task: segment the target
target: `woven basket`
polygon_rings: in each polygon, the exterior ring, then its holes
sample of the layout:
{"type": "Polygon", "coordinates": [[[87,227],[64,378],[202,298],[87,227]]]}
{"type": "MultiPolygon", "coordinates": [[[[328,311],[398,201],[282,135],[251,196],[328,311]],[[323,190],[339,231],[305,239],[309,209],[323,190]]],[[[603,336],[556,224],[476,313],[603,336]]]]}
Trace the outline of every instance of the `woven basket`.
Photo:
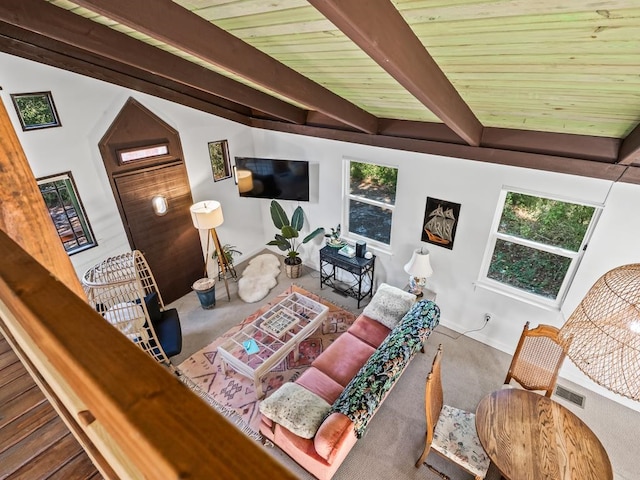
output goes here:
{"type": "Polygon", "coordinates": [[[289,265],[285,263],[285,272],[287,277],[290,278],[298,278],[301,276],[302,270],[302,263],[295,265],[289,265]]]}

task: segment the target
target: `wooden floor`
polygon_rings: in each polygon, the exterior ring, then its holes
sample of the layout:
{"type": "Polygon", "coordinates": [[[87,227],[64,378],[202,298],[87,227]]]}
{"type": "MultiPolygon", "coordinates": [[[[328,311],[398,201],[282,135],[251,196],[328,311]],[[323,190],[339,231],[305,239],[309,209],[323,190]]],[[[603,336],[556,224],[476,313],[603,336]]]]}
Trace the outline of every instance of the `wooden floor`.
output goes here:
{"type": "Polygon", "coordinates": [[[37,480],[41,479],[74,480],[85,479],[98,480],[103,478],[96,469],[80,445],[42,393],[4,338],[0,334],[0,479],[20,479],[37,480]]]}

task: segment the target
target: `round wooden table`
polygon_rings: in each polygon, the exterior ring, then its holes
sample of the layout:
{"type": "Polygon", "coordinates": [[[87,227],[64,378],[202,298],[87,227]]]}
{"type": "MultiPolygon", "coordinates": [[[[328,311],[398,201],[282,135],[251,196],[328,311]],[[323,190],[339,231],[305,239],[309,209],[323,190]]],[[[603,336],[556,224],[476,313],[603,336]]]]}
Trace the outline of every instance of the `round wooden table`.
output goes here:
{"type": "Polygon", "coordinates": [[[611,465],[607,454],[601,443],[589,427],[570,411],[558,403],[542,395],[521,389],[503,389],[492,393],[481,400],[476,410],[476,422],[477,432],[482,445],[492,461],[504,477],[510,480],[612,480],[613,476],[611,465]]]}

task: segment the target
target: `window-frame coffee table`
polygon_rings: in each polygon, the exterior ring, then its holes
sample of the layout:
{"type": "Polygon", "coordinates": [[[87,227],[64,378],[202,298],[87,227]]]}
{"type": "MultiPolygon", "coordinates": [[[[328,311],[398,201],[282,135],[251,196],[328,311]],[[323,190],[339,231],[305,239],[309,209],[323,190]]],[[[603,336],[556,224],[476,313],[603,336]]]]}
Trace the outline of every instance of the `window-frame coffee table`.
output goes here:
{"type": "Polygon", "coordinates": [[[297,348],[300,343],[311,335],[322,323],[328,312],[328,307],[295,291],[258,316],[250,323],[217,347],[217,351],[221,356],[223,368],[227,371],[231,368],[237,372],[253,380],[258,400],[264,396],[261,381],[262,377],[274,368],[290,353],[295,350],[296,360],[299,353],[297,348]],[[258,349],[257,353],[248,353],[244,343],[253,340],[258,349]]]}

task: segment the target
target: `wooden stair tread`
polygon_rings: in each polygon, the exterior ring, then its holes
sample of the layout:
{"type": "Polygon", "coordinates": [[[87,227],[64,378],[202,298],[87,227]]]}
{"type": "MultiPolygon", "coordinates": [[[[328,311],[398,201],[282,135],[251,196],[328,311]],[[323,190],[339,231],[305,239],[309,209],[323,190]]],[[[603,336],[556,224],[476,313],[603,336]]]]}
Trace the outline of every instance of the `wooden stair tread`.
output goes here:
{"type": "Polygon", "coordinates": [[[8,383],[21,376],[25,374],[26,372],[23,365],[17,360],[16,363],[14,363],[5,368],[0,369],[0,388],[2,388],[8,383]]]}
{"type": "Polygon", "coordinates": [[[11,347],[7,341],[2,337],[0,337],[0,354],[4,353],[8,351],[12,351],[11,347]]]}
{"type": "Polygon", "coordinates": [[[68,434],[68,430],[66,426],[58,416],[36,430],[33,434],[23,439],[0,454],[0,479],[14,472],[27,463],[30,462],[46,449],[49,448],[64,436],[68,434]]]}
{"type": "Polygon", "coordinates": [[[31,461],[19,468],[7,477],[7,480],[11,479],[14,480],[21,479],[28,480],[40,478],[47,478],[51,471],[55,471],[73,459],[83,451],[81,447],[71,433],[66,433],[64,436],[34,457],[31,461]]]}
{"type": "Polygon", "coordinates": [[[43,424],[57,417],[57,413],[49,403],[45,402],[19,416],[0,430],[0,454],[36,431],[43,424]]]}
{"type": "Polygon", "coordinates": [[[99,480],[103,478],[56,411],[48,401],[11,348],[10,344],[0,335],[0,479],[16,479],[99,480]]]}
{"type": "Polygon", "coordinates": [[[11,365],[19,362],[19,359],[16,354],[12,351],[5,351],[7,352],[0,353],[0,370],[1,370],[11,365]]]}
{"type": "Polygon", "coordinates": [[[24,374],[5,384],[0,390],[0,406],[1,406],[28,390],[36,385],[30,375],[25,371],[24,374]]]}
{"type": "Polygon", "coordinates": [[[29,411],[47,400],[35,384],[30,389],[10,400],[1,406],[0,417],[0,428],[4,428],[9,423],[27,411],[29,411]]]}
{"type": "Polygon", "coordinates": [[[89,458],[86,454],[79,454],[64,465],[48,477],[47,480],[95,480],[102,479],[102,476],[97,472],[95,467],[89,458]]]}

